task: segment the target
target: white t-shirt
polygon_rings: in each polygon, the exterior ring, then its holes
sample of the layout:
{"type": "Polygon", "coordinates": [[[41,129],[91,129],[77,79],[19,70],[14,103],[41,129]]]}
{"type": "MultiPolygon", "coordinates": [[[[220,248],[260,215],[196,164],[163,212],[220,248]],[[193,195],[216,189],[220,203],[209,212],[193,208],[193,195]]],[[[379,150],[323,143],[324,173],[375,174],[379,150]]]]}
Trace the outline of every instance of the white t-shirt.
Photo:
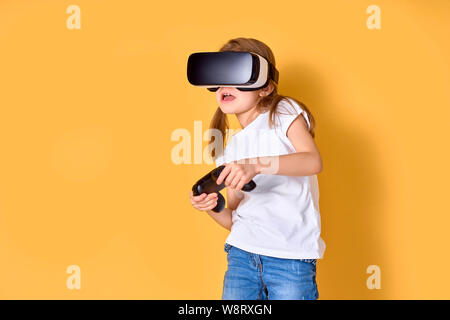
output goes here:
{"type": "MultiPolygon", "coordinates": [[[[237,208],[232,211],[232,227],[226,243],[252,253],[282,258],[297,259],[313,259],[322,258],[325,250],[325,244],[320,236],[321,226],[319,208],[319,193],[317,176],[288,176],[269,174],[258,174],[253,179],[257,186],[250,192],[239,190],[239,195],[242,199],[237,208]]],[[[310,123],[307,115],[299,105],[292,99],[288,98],[293,104],[294,108],[283,99],[278,103],[277,110],[282,112],[275,115],[276,125],[269,129],[269,112],[262,113],[243,129],[232,135],[225,148],[224,153],[216,158],[216,166],[243,159],[288,154],[296,152],[286,133],[293,120],[302,112],[309,127],[310,123]]]]}

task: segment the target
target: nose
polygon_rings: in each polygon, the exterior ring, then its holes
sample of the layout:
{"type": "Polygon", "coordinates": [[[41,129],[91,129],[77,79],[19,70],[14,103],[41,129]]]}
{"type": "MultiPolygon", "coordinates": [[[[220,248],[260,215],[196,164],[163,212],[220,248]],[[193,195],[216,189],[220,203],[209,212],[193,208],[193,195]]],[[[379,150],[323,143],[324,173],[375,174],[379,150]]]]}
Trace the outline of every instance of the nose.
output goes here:
{"type": "Polygon", "coordinates": [[[219,87],[219,89],[220,91],[227,90],[233,91],[235,88],[233,87],[219,87]]]}

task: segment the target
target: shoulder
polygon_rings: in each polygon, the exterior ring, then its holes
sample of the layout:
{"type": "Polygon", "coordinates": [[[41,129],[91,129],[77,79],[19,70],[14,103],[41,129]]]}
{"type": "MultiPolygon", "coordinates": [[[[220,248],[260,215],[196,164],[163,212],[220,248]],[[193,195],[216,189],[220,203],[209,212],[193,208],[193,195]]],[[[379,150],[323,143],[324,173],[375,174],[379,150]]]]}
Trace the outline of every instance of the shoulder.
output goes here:
{"type": "Polygon", "coordinates": [[[280,115],[297,115],[304,111],[303,110],[301,106],[293,99],[289,97],[285,97],[279,101],[277,105],[277,113],[280,115]]]}
{"type": "Polygon", "coordinates": [[[300,104],[293,99],[289,97],[285,97],[277,103],[276,113],[278,122],[281,127],[284,134],[286,134],[288,128],[295,119],[302,113],[304,119],[296,121],[298,122],[301,121],[305,123],[308,130],[311,125],[307,114],[300,104]]]}
{"type": "Polygon", "coordinates": [[[277,106],[277,110],[280,111],[291,113],[298,112],[303,110],[299,104],[293,99],[290,97],[286,97],[288,96],[284,97],[279,101],[277,106]]]}

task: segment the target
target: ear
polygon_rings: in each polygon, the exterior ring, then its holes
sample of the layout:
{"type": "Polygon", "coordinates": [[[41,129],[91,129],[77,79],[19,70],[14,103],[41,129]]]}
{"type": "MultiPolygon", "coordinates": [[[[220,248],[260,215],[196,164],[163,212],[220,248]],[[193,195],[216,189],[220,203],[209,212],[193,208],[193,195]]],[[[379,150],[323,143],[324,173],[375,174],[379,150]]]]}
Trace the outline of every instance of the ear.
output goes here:
{"type": "Polygon", "coordinates": [[[258,94],[262,97],[264,97],[270,95],[274,89],[275,88],[271,80],[270,82],[269,80],[269,84],[265,88],[261,89],[260,93],[258,94]]]}

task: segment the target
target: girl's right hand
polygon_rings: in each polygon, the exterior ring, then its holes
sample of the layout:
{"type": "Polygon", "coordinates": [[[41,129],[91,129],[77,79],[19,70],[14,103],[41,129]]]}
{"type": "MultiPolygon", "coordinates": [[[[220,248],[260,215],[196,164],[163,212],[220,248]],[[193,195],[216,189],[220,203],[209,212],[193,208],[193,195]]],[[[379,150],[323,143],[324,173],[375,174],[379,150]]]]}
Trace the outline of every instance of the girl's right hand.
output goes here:
{"type": "Polygon", "coordinates": [[[217,200],[218,196],[217,193],[213,193],[209,194],[203,193],[197,196],[193,196],[193,192],[191,189],[190,194],[190,200],[193,207],[201,211],[203,211],[212,210],[217,204],[217,200]]]}

